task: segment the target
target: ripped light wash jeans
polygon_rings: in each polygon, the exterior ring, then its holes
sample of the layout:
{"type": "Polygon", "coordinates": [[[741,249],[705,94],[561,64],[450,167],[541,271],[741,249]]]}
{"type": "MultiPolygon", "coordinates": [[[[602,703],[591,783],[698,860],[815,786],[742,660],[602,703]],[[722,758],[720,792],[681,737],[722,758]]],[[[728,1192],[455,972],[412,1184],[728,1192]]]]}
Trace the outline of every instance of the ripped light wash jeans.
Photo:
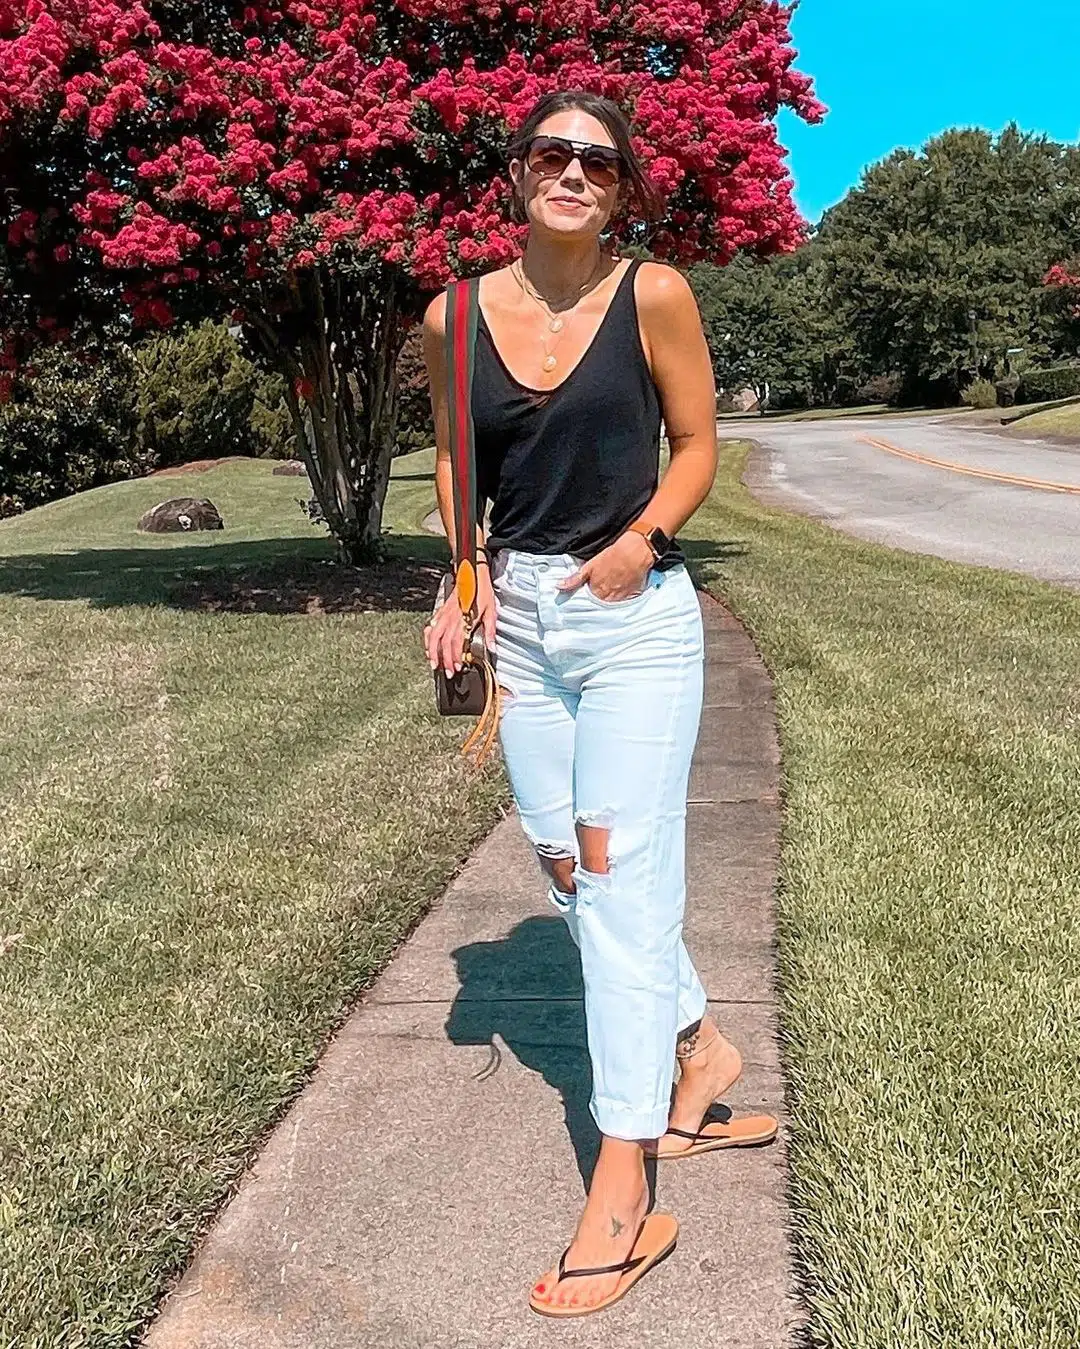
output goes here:
{"type": "Polygon", "coordinates": [[[602,1134],[625,1139],[655,1139],[667,1128],[678,1031],[697,1022],[706,1012],[706,995],[681,938],[685,895],[685,827],[688,778],[700,720],[703,688],[703,630],[696,592],[684,566],[651,572],[642,595],[620,602],[601,601],[585,585],[570,593],[555,588],[581,565],[572,556],[542,556],[503,550],[495,561],[498,679],[505,692],[501,732],[503,752],[521,821],[541,860],[574,859],[574,894],[562,893],[553,883],[549,894],[580,950],[593,1085],[591,1111],[602,1134]],[[608,872],[585,872],[578,859],[577,824],[608,829],[608,872]]]}

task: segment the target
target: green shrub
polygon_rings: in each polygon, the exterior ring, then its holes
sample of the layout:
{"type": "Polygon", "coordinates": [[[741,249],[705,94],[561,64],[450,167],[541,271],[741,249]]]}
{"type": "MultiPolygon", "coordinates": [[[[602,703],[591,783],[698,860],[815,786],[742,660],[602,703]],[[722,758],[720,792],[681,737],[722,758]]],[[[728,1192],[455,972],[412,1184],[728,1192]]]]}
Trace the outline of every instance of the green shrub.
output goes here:
{"type": "Polygon", "coordinates": [[[810,401],[806,389],[801,386],[775,386],[770,389],[768,405],[769,410],[776,411],[790,411],[803,410],[810,406],[810,401]]]}
{"type": "Polygon", "coordinates": [[[841,407],[857,406],[863,401],[860,397],[861,386],[853,377],[846,375],[841,375],[836,379],[833,391],[832,403],[836,406],[841,407]]]}
{"type": "Polygon", "coordinates": [[[277,376],[258,372],[259,382],[251,416],[252,434],[260,455],[272,459],[290,459],[299,457],[294,426],[283,395],[283,381],[277,376]]]}
{"type": "Polygon", "coordinates": [[[901,389],[895,405],[899,407],[920,407],[931,408],[957,407],[961,401],[961,382],[955,370],[945,375],[929,378],[919,372],[908,370],[903,376],[901,389]]]}
{"type": "Polygon", "coordinates": [[[964,404],[971,408],[986,409],[996,407],[998,403],[998,396],[996,387],[990,380],[979,378],[970,383],[962,392],[961,397],[964,404]]]}
{"type": "Polygon", "coordinates": [[[238,343],[225,324],[207,322],[179,334],[164,334],[147,339],[137,349],[138,374],[137,405],[141,439],[162,467],[203,459],[237,455],[290,457],[293,446],[293,432],[284,401],[284,386],[279,377],[263,372],[244,356],[238,343]]]}
{"type": "Polygon", "coordinates": [[[1021,378],[1016,401],[1022,404],[1049,401],[1080,394],[1080,365],[1065,365],[1027,371],[1021,378]]]}
{"type": "Polygon", "coordinates": [[[903,382],[900,373],[877,374],[866,380],[857,390],[856,399],[857,404],[894,405],[900,394],[903,382]]]}
{"type": "Polygon", "coordinates": [[[41,353],[13,383],[10,400],[0,406],[0,518],[15,515],[50,501],[116,480],[141,476],[154,467],[153,459],[138,443],[134,395],[135,363],[130,347],[117,343],[101,350],[55,348],[41,353]]]}

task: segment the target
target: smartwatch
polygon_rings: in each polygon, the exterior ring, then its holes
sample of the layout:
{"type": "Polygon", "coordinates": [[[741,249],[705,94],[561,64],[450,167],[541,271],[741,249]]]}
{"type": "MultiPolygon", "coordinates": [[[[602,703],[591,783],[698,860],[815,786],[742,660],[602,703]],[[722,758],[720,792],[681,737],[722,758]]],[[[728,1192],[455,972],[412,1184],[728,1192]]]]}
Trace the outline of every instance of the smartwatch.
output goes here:
{"type": "Polygon", "coordinates": [[[629,526],[629,531],[641,534],[645,539],[653,553],[655,559],[659,560],[671,549],[672,540],[659,526],[653,525],[644,520],[639,520],[629,526]]]}

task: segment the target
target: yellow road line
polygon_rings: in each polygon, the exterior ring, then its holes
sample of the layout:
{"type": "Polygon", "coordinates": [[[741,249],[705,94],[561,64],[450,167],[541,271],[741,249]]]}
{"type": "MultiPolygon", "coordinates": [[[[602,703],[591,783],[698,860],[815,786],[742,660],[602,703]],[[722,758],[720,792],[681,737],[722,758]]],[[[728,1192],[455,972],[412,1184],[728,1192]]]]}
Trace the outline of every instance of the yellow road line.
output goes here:
{"type": "Polygon", "coordinates": [[[867,436],[859,436],[861,442],[911,461],[965,475],[1006,484],[1059,493],[1080,495],[1080,484],[1067,484],[979,468],[939,459],[904,449],[882,440],[867,436]]]}

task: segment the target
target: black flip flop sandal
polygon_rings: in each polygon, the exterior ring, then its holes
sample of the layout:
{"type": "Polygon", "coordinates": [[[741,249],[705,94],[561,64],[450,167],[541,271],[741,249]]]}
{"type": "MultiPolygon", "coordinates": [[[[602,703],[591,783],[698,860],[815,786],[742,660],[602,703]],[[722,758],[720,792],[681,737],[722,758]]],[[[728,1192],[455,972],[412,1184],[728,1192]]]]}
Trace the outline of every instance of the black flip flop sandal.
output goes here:
{"type": "Polygon", "coordinates": [[[566,1270],[565,1261],[569,1247],[559,1259],[557,1283],[569,1278],[619,1274],[623,1275],[612,1294],[595,1304],[585,1307],[552,1307],[530,1295],[530,1308],[541,1315],[556,1318],[566,1318],[586,1316],[605,1310],[623,1298],[642,1277],[670,1254],[675,1248],[679,1225],[673,1216],[664,1214],[651,1214],[644,1221],[630,1256],[626,1261],[602,1268],[566,1270]]]}
{"type": "Polygon", "coordinates": [[[736,1118],[727,1107],[715,1102],[708,1108],[697,1131],[693,1132],[670,1128],[665,1133],[664,1137],[672,1136],[689,1140],[688,1146],[664,1150],[658,1145],[655,1155],[658,1160],[671,1160],[693,1156],[725,1148],[760,1146],[773,1140],[778,1132],[778,1122],[772,1116],[760,1115],[736,1118]]]}

